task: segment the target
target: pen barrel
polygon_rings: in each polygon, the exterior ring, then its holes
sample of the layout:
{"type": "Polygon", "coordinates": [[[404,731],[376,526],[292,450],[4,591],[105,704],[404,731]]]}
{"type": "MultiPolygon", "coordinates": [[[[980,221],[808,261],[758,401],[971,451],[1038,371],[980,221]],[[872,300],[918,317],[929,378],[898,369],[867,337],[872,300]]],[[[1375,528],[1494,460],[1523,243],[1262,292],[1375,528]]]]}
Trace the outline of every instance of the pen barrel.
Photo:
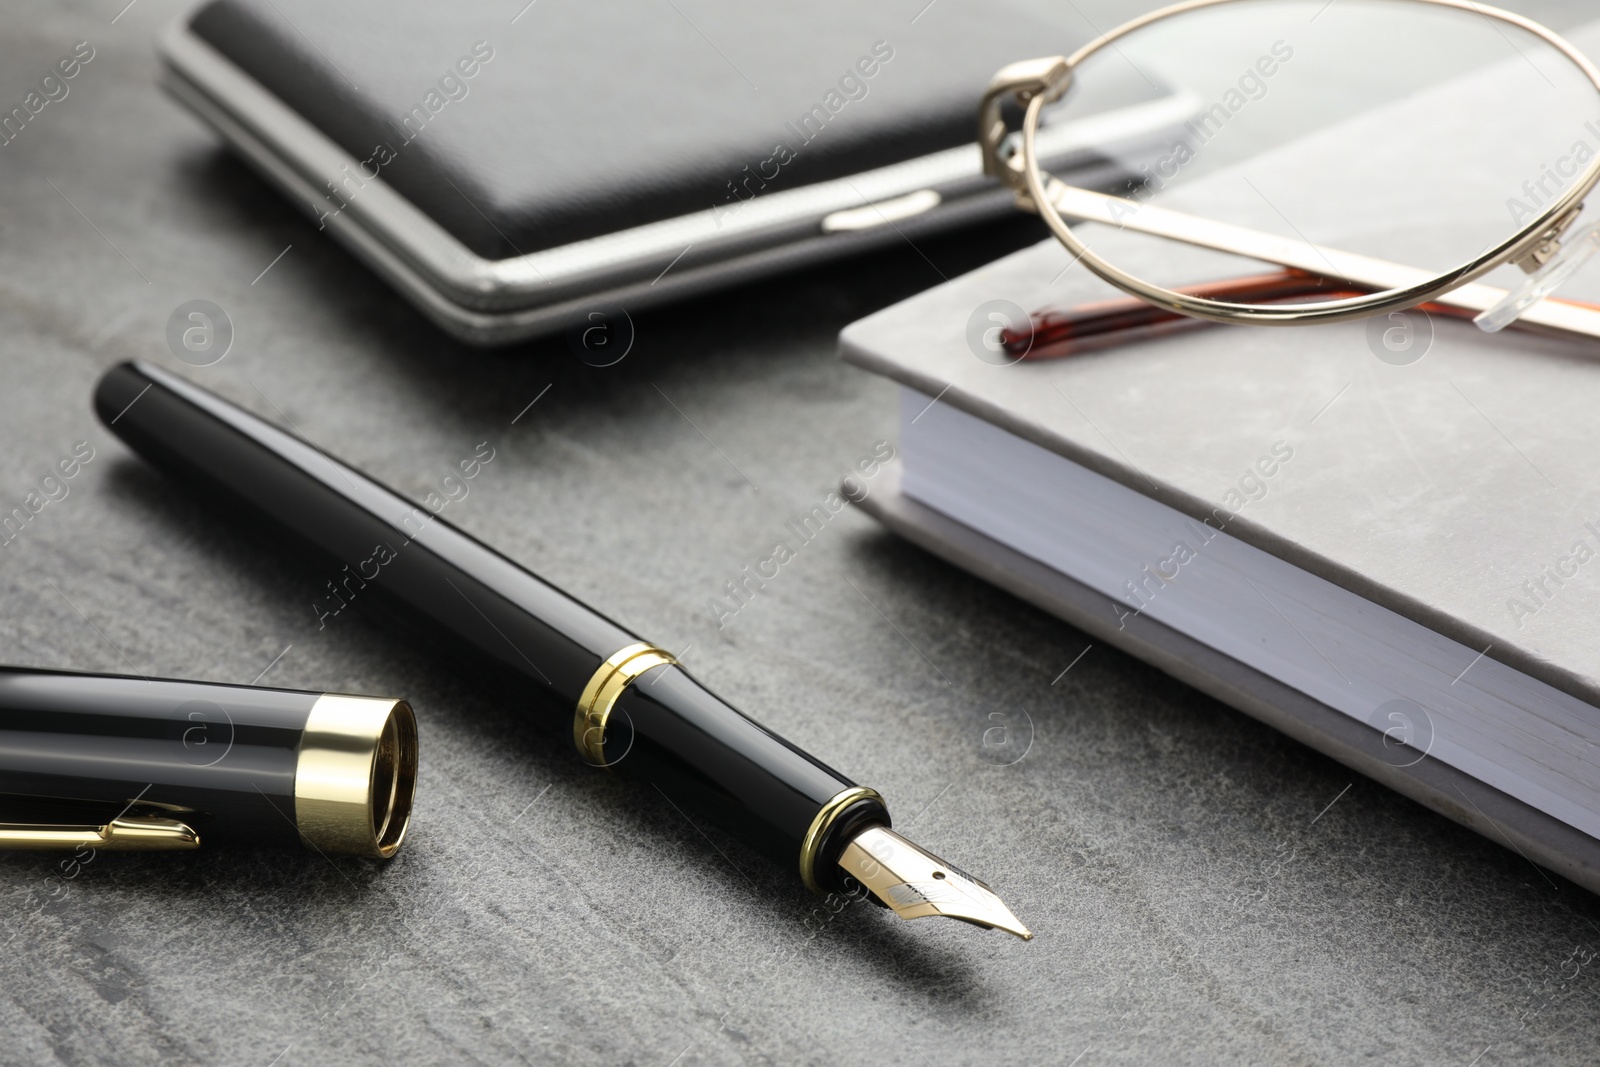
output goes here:
{"type": "Polygon", "coordinates": [[[746,716],[704,687],[678,665],[668,663],[643,672],[617,699],[607,724],[604,751],[606,765],[624,774],[642,776],[656,783],[687,815],[708,820],[799,876],[805,885],[818,893],[846,890],[838,858],[854,835],[870,825],[890,826],[889,814],[877,792],[863,788],[746,716]]]}
{"type": "Polygon", "coordinates": [[[140,455],[231,510],[247,512],[254,523],[287,536],[290,545],[310,549],[330,578],[308,602],[321,630],[334,605],[387,602],[428,623],[432,633],[485,656],[569,709],[601,661],[634,638],[624,629],[402,495],[208,391],[149,364],[129,362],[114,367],[103,376],[95,392],[95,408],[103,423],[140,455]]]}
{"type": "Polygon", "coordinates": [[[403,701],[210,683],[0,667],[0,848],[68,848],[75,839],[98,847],[154,849],[222,845],[310,845],[323,851],[379,856],[394,854],[408,819],[416,762],[415,722],[403,701]],[[120,819],[128,838],[111,829],[101,837],[73,838],[68,828],[104,829],[120,819]]]}

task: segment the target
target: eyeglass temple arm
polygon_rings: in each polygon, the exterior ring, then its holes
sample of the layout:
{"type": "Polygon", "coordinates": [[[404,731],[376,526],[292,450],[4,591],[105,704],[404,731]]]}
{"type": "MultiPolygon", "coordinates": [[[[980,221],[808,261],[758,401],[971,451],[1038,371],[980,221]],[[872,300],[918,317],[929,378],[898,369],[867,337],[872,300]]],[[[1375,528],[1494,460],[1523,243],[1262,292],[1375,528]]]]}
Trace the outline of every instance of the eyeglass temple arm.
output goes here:
{"type": "MultiPolygon", "coordinates": [[[[1006,351],[1017,358],[1034,361],[1054,359],[1109,347],[1185,327],[1211,325],[1208,320],[1196,319],[1132,296],[1108,300],[1047,306],[1032,312],[1027,323],[1002,330],[1000,340],[1006,351]]],[[[1303,271],[1288,270],[1217,280],[1176,288],[1178,292],[1215,300],[1252,303],[1266,303],[1313,297],[1332,299],[1364,293],[1303,271]]]]}
{"type": "MultiPolygon", "coordinates": [[[[1376,291],[1406,288],[1426,282],[1433,276],[1425,270],[1260,231],[1066,185],[1053,178],[1046,185],[1055,209],[1066,219],[1102,224],[1304,271],[1376,291]]],[[[1600,339],[1600,308],[1571,302],[1546,299],[1529,308],[1518,321],[1522,326],[1545,334],[1600,339]]],[[[1505,289],[1480,283],[1468,283],[1435,298],[1439,306],[1478,314],[1498,304],[1508,294],[1505,289]]]]}
{"type": "MultiPolygon", "coordinates": [[[[1133,297],[1081,304],[1045,307],[1033,313],[1027,325],[1003,331],[1000,340],[1006,351],[1021,360],[1040,361],[1069,357],[1186,329],[1215,325],[1207,320],[1192,318],[1133,297]]],[[[1178,287],[1177,291],[1210,299],[1256,303],[1271,303],[1310,298],[1326,300],[1369,294],[1372,288],[1334,281],[1303,271],[1291,269],[1178,287]]],[[[1429,314],[1471,321],[1474,311],[1426,302],[1419,309],[1429,314]]],[[[1600,311],[1600,306],[1554,298],[1555,302],[1600,311]]],[[[1520,320],[1513,328],[1525,328],[1520,320]]]]}

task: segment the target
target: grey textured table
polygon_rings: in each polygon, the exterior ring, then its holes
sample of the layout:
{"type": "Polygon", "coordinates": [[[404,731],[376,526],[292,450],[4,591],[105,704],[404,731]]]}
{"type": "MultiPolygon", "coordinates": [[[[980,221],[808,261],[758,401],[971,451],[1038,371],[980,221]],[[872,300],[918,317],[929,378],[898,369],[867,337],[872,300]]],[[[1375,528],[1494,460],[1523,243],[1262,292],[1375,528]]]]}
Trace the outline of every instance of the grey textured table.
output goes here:
{"type": "MultiPolygon", "coordinates": [[[[850,319],[993,256],[1034,230],[933,242],[641,317],[635,350],[615,368],[586,368],[558,340],[491,356],[449,344],[157,92],[151,38],[180,9],[153,1],[37,2],[8,4],[0,37],[0,102],[9,107],[78,39],[94,44],[93,62],[0,156],[0,512],[10,511],[80,439],[96,449],[86,470],[0,551],[5,661],[409,696],[422,717],[424,761],[411,840],[390,866],[263,852],[101,856],[74,870],[47,853],[0,856],[0,1060],[7,1064],[614,1063],[661,1065],[776,1063],[1593,1062],[1600,901],[1140,665],[886,535],[852,510],[841,514],[722,628],[713,602],[894,427],[893,390],[834,359],[833,334],[850,319]],[[323,582],[144,467],[93,421],[87,400],[99,372],[129,356],[172,366],[418,496],[485,440],[496,457],[444,515],[685,657],[699,676],[772,727],[881,790],[918,839],[993,882],[1039,935],[1032,944],[940,922],[904,923],[865,905],[829,917],[781,872],[711,829],[693,826],[654,790],[588,770],[558,740],[457,666],[348,611],[319,629],[312,605],[323,582]],[[193,297],[216,301],[238,329],[232,352],[216,366],[190,371],[166,351],[167,315],[193,297]],[[1009,725],[1018,761],[986,759],[983,734],[1009,725]]],[[[1552,2],[1526,9],[1566,26],[1579,6],[1552,2]]],[[[1107,26],[1118,4],[1084,7],[1107,26]]]]}

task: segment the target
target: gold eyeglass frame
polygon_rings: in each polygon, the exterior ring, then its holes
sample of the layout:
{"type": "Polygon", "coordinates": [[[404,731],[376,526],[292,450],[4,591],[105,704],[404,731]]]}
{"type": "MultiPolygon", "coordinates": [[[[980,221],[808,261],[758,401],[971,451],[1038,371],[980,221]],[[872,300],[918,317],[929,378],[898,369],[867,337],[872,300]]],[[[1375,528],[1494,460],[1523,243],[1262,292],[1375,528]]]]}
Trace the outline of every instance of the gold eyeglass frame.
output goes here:
{"type": "MultiPolygon", "coordinates": [[[[979,133],[985,172],[1010,187],[1021,209],[1038,213],[1054,235],[1080,263],[1107,282],[1160,308],[1219,323],[1282,326],[1337,322],[1408,309],[1458,289],[1505,263],[1514,262],[1531,274],[1559,252],[1562,236],[1581,213],[1584,200],[1600,181],[1600,154],[1562,195],[1508,239],[1447,273],[1436,274],[1362,257],[1071,187],[1041,171],[1035,141],[1043,108],[1061,98],[1072,85],[1074,72],[1086,59],[1150,24],[1202,9],[1237,3],[1265,3],[1269,0],[1185,0],[1126,22],[1066,57],[1055,56],[1009,64],[994,76],[980,106],[979,133]],[[1339,280],[1377,283],[1387,288],[1369,295],[1307,304],[1257,305],[1227,303],[1166,289],[1129,274],[1098,256],[1070,227],[1064,216],[1121,227],[1117,204],[1127,205],[1149,216],[1132,230],[1294,267],[1320,261],[1322,274],[1337,260],[1339,280]],[[1011,133],[1001,115],[1001,104],[1009,96],[1025,109],[1018,150],[1006,152],[1011,133]]],[[[1504,22],[1536,36],[1574,63],[1600,95],[1600,69],[1563,37],[1531,19],[1469,0],[1384,0],[1389,2],[1450,8],[1504,22]]]]}

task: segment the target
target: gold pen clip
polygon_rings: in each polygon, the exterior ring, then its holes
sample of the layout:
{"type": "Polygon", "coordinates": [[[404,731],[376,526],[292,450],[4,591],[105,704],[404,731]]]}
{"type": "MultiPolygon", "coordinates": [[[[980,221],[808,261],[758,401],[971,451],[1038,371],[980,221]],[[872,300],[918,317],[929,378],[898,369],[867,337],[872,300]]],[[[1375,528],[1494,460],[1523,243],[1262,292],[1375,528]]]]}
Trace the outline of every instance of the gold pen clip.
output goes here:
{"type": "Polygon", "coordinates": [[[112,851],[151,851],[192,850],[200,847],[199,833],[183,822],[171,818],[139,815],[122,815],[102,825],[0,823],[0,849],[45,850],[73,850],[86,846],[92,849],[112,851]]]}

